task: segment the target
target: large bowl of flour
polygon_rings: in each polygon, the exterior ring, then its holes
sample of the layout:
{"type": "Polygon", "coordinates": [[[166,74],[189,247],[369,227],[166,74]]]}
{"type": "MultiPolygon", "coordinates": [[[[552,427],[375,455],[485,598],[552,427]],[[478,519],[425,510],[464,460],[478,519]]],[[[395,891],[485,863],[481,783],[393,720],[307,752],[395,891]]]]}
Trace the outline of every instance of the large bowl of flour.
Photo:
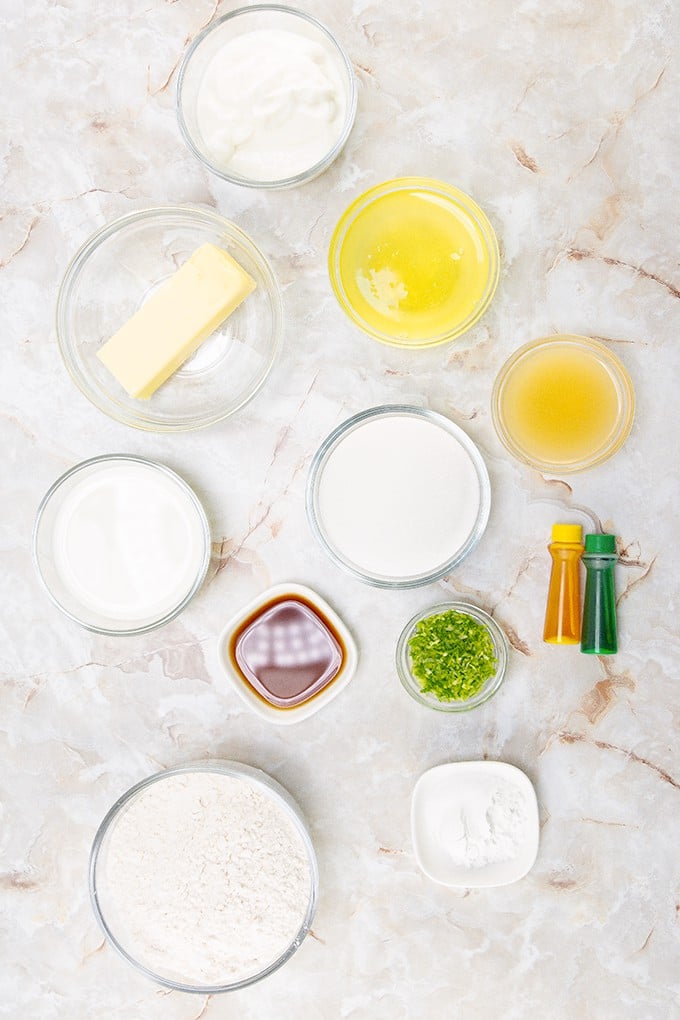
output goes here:
{"type": "Polygon", "coordinates": [[[127,961],[159,983],[175,989],[209,994],[241,988],[267,976],[289,960],[309,931],[317,900],[318,872],[314,849],[301,812],[286,790],[264,772],[236,762],[208,761],[172,768],[143,780],[122,796],[106,815],[95,836],[90,861],[90,894],[95,915],[108,940],[127,961]]]}

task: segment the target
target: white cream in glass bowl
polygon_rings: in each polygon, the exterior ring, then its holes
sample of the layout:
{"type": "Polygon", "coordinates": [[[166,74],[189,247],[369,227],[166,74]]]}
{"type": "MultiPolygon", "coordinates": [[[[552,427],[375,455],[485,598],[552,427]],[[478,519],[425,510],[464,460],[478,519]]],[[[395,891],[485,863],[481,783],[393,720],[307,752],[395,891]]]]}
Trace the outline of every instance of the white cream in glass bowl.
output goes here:
{"type": "Polygon", "coordinates": [[[306,182],[326,170],[339,154],[352,130],[357,104],[356,80],[350,60],[330,30],[304,12],[280,5],[266,4],[240,8],[223,16],[205,29],[188,48],[178,74],[177,108],[180,130],[190,151],[213,173],[233,183],[260,188],[288,187],[306,182]]]}

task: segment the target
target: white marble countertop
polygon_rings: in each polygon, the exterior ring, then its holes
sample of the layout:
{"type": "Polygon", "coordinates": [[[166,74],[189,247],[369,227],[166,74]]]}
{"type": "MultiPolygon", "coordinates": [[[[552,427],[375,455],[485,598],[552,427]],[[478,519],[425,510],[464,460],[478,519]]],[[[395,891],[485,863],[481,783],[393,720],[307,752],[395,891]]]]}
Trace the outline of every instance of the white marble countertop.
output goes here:
{"type": "Polygon", "coordinates": [[[36,0],[31,5],[5,3],[0,46],[3,103],[0,255],[3,313],[0,432],[3,453],[0,834],[0,1015],[45,1020],[255,1020],[523,1020],[538,1014],[554,1020],[667,1020],[678,1016],[678,825],[677,512],[678,230],[672,198],[680,171],[674,140],[678,103],[677,70],[669,62],[679,22],[669,1],[565,2],[314,0],[304,6],[337,33],[354,61],[360,85],[357,125],[340,160],[323,177],[293,192],[258,194],[211,179],[182,146],[174,116],[174,72],[186,42],[214,17],[234,6],[205,0],[122,0],[113,6],[77,0],[36,0]],[[93,833],[109,805],[130,785],[156,769],[206,756],[230,757],[263,767],[290,789],[307,815],[320,860],[321,898],[313,933],[290,964],[265,982],[230,996],[196,997],[160,989],[130,970],[106,944],[90,913],[86,865],[93,833]],[[260,395],[234,418],[206,432],[172,436],[145,435],[106,419],[75,390],[58,356],[53,322],[56,290],[69,258],[93,230],[119,214],[149,205],[189,202],[213,206],[244,228],[270,257],[284,291],[287,326],[283,353],[260,395]],[[380,402],[419,403],[445,413],[469,432],[486,458],[494,490],[491,523],[481,543],[449,580],[449,587],[491,610],[514,646],[505,685],[485,707],[462,717],[441,716],[411,702],[394,675],[394,645],[407,618],[443,595],[439,584],[411,592],[383,592],[361,585],[334,567],[311,539],[304,513],[304,486],[309,459],[325,435],[349,414],[380,402]],[[35,509],[50,482],[78,460],[114,450],[142,454],[165,462],[190,480],[206,504],[215,536],[215,561],[208,582],[184,615],[161,631],[125,641],[93,636],[64,619],[40,590],[29,555],[35,509]],[[342,209],[365,187],[403,173],[439,176],[472,194],[489,214],[502,244],[502,278],[491,310],[460,342],[427,352],[399,352],[367,339],[344,318],[331,293],[324,264],[330,233],[342,209]],[[490,385],[503,360],[522,342],[557,330],[598,336],[625,361],[637,388],[637,422],[622,452],[599,468],[552,482],[508,458],[494,435],[489,412],[490,385]],[[242,706],[215,666],[215,639],[226,619],[266,586],[285,579],[309,584],[330,600],[351,627],[361,648],[360,670],[348,689],[322,712],[293,728],[274,728],[242,706]],[[523,768],[537,787],[542,825],[538,862],[525,880],[505,888],[464,892],[435,886],[415,866],[409,830],[410,795],[418,775],[434,764],[483,757],[506,760],[523,768]],[[622,539],[625,551],[618,571],[620,654],[599,660],[541,643],[550,525],[584,505],[622,539]]]}

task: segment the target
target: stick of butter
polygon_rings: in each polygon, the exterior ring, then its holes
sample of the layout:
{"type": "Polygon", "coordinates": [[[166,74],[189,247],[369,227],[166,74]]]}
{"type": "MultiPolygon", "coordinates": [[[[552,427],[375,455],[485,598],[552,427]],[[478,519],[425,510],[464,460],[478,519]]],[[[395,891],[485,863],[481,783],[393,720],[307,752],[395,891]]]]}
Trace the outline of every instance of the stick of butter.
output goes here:
{"type": "Polygon", "coordinates": [[[166,381],[200,345],[242,302],[256,287],[255,281],[229,254],[213,244],[207,243],[199,248],[98,351],[98,357],[133,398],[148,399],[162,383],[166,381]]]}

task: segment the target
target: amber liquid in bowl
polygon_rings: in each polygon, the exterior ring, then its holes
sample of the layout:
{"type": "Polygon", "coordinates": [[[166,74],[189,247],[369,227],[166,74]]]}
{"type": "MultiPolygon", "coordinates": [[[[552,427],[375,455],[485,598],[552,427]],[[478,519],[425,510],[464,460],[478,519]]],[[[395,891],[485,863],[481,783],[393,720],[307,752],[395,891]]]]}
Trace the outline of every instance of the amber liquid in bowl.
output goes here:
{"type": "Polygon", "coordinates": [[[565,336],[530,344],[518,352],[501,372],[494,392],[494,414],[499,435],[514,454],[536,466],[576,471],[605,459],[617,450],[627,435],[632,423],[633,388],[623,366],[607,349],[589,339],[565,336]]]}

